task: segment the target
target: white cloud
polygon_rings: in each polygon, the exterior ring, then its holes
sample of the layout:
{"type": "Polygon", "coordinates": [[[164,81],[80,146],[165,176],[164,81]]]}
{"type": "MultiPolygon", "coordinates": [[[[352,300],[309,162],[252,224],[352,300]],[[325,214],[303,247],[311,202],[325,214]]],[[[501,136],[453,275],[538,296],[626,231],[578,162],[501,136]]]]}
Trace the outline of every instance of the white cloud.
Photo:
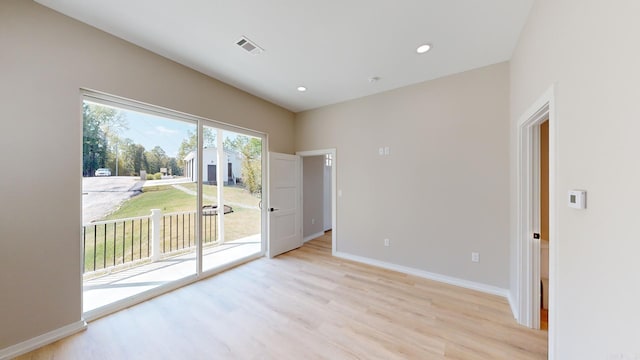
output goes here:
{"type": "Polygon", "coordinates": [[[155,129],[157,131],[160,133],[165,134],[174,134],[179,133],[179,131],[167,128],[163,126],[156,126],[155,129]]]}

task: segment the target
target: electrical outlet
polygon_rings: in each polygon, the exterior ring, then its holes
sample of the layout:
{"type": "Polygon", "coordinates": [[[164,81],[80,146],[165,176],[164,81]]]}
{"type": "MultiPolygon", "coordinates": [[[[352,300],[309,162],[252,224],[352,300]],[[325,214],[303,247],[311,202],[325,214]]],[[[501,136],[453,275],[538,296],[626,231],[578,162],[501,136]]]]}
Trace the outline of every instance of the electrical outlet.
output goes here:
{"type": "Polygon", "coordinates": [[[311,221],[312,226],[314,223],[315,225],[315,220],[316,222],[315,218],[312,218],[311,221]]]}
{"type": "Polygon", "coordinates": [[[479,262],[480,260],[480,256],[478,252],[472,252],[471,257],[471,261],[474,262],[479,262]]]}
{"type": "Polygon", "coordinates": [[[384,148],[384,155],[390,155],[390,149],[388,146],[384,148]]]}
{"type": "Polygon", "coordinates": [[[380,156],[384,155],[384,148],[382,147],[381,146],[378,150],[380,156]]]}
{"type": "Polygon", "coordinates": [[[390,245],[390,240],[388,239],[384,239],[384,245],[385,247],[389,247],[390,245]]]}

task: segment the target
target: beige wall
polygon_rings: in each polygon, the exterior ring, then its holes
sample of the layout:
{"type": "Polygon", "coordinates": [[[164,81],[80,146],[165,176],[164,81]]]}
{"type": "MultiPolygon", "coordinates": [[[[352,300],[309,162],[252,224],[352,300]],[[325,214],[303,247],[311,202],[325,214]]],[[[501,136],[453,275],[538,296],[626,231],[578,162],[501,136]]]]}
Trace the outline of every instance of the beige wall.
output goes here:
{"type": "Polygon", "coordinates": [[[4,154],[0,172],[0,349],[80,320],[81,314],[80,245],[81,201],[81,109],[79,88],[89,88],[269,133],[270,150],[291,153],[293,149],[293,114],[285,110],[90,27],[53,12],[30,1],[4,0],[0,4],[0,153],[4,154]]]}
{"type": "Polygon", "coordinates": [[[515,139],[516,121],[551,85],[555,84],[557,127],[557,184],[552,184],[558,195],[557,201],[550,205],[557,207],[558,237],[551,239],[551,245],[558,245],[557,273],[557,307],[550,310],[551,321],[557,320],[557,359],[630,359],[639,357],[640,289],[640,239],[638,232],[640,193],[639,139],[640,129],[640,49],[637,45],[640,32],[640,2],[628,0],[612,1],[536,0],[511,62],[511,99],[512,139],[515,139]],[[587,210],[568,209],[566,195],[569,189],[587,189],[587,210]]]}
{"type": "Polygon", "coordinates": [[[464,73],[298,114],[296,120],[296,151],[337,148],[337,189],[343,191],[337,202],[337,251],[503,288],[508,288],[509,270],[509,190],[509,143],[509,90],[508,63],[502,63],[464,73]],[[472,251],[480,252],[482,262],[473,264],[470,260],[472,251]],[[378,148],[390,147],[391,156],[379,156],[378,148]],[[384,247],[383,238],[390,238],[391,247],[384,247]]]}
{"type": "Polygon", "coordinates": [[[324,218],[324,156],[312,156],[310,157],[303,157],[303,235],[304,237],[323,232],[324,218]]]}

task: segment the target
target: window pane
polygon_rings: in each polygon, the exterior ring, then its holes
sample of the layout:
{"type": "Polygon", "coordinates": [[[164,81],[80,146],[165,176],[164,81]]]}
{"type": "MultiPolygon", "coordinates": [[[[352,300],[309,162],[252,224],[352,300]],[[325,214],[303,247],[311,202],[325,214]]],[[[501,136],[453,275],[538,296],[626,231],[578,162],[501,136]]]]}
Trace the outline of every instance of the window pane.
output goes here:
{"type": "Polygon", "coordinates": [[[84,311],[89,311],[171,282],[195,273],[196,215],[197,199],[192,187],[185,159],[197,149],[197,128],[195,124],[114,107],[85,100],[83,108],[83,221],[84,311]]]}
{"type": "Polygon", "coordinates": [[[203,127],[203,206],[206,211],[203,215],[203,271],[218,267],[230,262],[261,252],[261,211],[259,207],[261,184],[261,139],[206,126],[203,127]],[[250,175],[251,182],[244,181],[250,175]],[[218,146],[222,141],[222,149],[218,146]]]}
{"type": "Polygon", "coordinates": [[[259,243],[261,238],[261,213],[260,206],[262,191],[262,139],[227,131],[224,131],[224,145],[227,162],[227,176],[224,189],[224,197],[227,204],[233,206],[233,216],[228,216],[225,228],[225,242],[240,240],[259,243]]]}

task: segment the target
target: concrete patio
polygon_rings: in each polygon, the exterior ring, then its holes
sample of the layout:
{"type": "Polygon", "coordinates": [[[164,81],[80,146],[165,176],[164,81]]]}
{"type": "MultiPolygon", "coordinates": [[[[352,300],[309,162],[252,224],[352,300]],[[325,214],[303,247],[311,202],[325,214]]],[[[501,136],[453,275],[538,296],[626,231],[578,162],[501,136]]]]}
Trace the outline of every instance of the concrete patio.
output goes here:
{"type": "MultiPolygon", "coordinates": [[[[120,300],[125,299],[194,274],[196,270],[196,255],[195,250],[185,254],[165,258],[160,260],[83,281],[83,312],[91,311],[120,300]]],[[[203,249],[203,271],[219,267],[261,252],[261,240],[260,233],[252,236],[228,242],[215,246],[208,246],[203,249]]]]}

